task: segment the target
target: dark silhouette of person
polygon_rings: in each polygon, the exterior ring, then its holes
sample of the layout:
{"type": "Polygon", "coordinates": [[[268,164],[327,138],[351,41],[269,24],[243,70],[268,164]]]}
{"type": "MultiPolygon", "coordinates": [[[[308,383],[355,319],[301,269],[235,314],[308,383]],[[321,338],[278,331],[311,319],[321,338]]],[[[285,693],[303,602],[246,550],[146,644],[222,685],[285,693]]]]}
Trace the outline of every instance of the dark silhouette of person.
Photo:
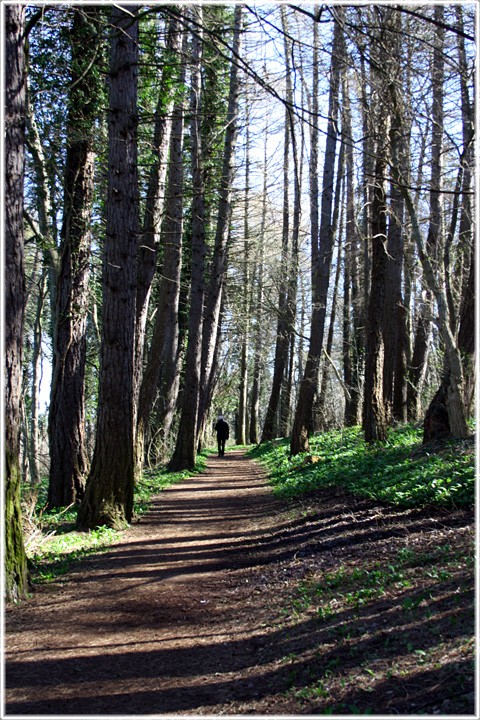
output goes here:
{"type": "Polygon", "coordinates": [[[216,424],[214,429],[217,433],[218,451],[218,457],[224,456],[225,448],[225,443],[229,436],[229,425],[223,420],[223,416],[219,414],[218,420],[216,424]]]}

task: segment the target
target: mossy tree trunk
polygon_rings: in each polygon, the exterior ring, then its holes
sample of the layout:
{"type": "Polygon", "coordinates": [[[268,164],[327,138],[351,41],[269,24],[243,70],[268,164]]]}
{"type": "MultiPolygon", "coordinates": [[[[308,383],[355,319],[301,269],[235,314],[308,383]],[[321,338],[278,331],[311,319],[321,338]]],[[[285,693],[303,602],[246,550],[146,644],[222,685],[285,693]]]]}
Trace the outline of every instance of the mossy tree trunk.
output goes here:
{"type": "Polygon", "coordinates": [[[23,197],[25,153],[25,79],[24,29],[25,6],[10,4],[5,6],[5,66],[8,70],[5,84],[5,294],[5,440],[4,527],[5,593],[8,600],[17,600],[25,596],[28,586],[28,575],[22,528],[20,496],[21,470],[20,465],[20,413],[22,382],[22,351],[24,327],[25,287],[24,262],[23,197]]]}

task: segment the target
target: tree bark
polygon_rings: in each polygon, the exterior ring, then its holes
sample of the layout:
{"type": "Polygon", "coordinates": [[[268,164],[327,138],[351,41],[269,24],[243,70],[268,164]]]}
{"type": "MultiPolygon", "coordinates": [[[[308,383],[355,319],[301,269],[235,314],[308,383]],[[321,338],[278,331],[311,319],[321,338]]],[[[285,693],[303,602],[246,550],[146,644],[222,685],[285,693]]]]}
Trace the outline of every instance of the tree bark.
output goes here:
{"type": "Polygon", "coordinates": [[[279,289],[277,330],[272,385],[262,434],[261,442],[271,440],[279,434],[286,435],[285,416],[289,412],[288,401],[288,380],[285,375],[288,368],[289,352],[291,345],[291,333],[293,328],[294,312],[293,304],[296,291],[297,278],[291,275],[295,264],[294,242],[298,242],[300,207],[298,202],[300,177],[296,154],[292,108],[293,102],[292,70],[290,62],[290,44],[287,37],[288,31],[285,9],[282,5],[282,26],[284,34],[285,63],[286,67],[286,96],[283,177],[284,181],[282,239],[282,248],[280,266],[281,275],[279,289]],[[290,144],[294,153],[295,195],[291,251],[289,247],[290,224],[289,195],[289,162],[290,144]],[[277,417],[281,400],[282,385],[287,385],[286,402],[287,408],[277,417]]]}
{"type": "Polygon", "coordinates": [[[85,384],[86,338],[92,209],[94,192],[95,128],[101,91],[101,80],[98,71],[93,64],[97,54],[97,48],[89,26],[98,18],[98,9],[86,7],[80,11],[75,9],[70,32],[71,44],[71,90],[67,123],[67,151],[64,187],[64,207],[60,249],[60,262],[56,290],[56,322],[54,332],[52,378],[49,412],[50,475],[47,505],[49,509],[69,505],[82,498],[89,465],[85,433],[85,384]]]}
{"type": "Polygon", "coordinates": [[[121,528],[132,519],[134,478],[134,370],[136,262],[138,231],[137,125],[138,23],[135,18],[138,6],[113,6],[112,15],[109,109],[109,140],[107,214],[103,267],[102,341],[99,386],[96,443],[91,469],[77,520],[78,528],[102,526],[121,528]]]}
{"type": "Polygon", "coordinates": [[[5,66],[8,70],[5,81],[5,284],[5,425],[4,566],[5,594],[8,601],[15,601],[25,596],[28,588],[28,574],[21,519],[20,492],[21,483],[20,454],[20,427],[22,376],[22,349],[23,343],[25,287],[24,262],[23,198],[25,151],[25,53],[24,42],[25,6],[9,4],[5,8],[5,66]]]}
{"type": "Polygon", "coordinates": [[[52,337],[52,344],[56,323],[56,291],[60,260],[55,229],[52,218],[53,212],[53,207],[44,151],[40,135],[35,118],[34,110],[29,99],[29,84],[27,75],[26,102],[26,146],[31,155],[35,174],[36,208],[38,216],[38,226],[30,217],[26,218],[40,242],[43,252],[45,264],[48,268],[52,337]]]}
{"type": "Polygon", "coordinates": [[[385,150],[381,147],[377,152],[377,159],[375,175],[375,184],[372,208],[372,245],[370,299],[367,320],[367,340],[365,370],[364,405],[364,423],[365,441],[369,443],[375,441],[384,442],[387,438],[387,420],[383,392],[384,351],[383,319],[385,296],[387,257],[386,245],[387,241],[385,169],[386,162],[382,154],[385,150]]]}
{"type": "Polygon", "coordinates": [[[385,322],[384,318],[386,294],[386,276],[388,263],[387,242],[387,206],[386,173],[388,153],[393,147],[388,142],[395,130],[395,125],[391,120],[392,112],[388,95],[388,88],[395,85],[396,67],[389,53],[392,49],[392,20],[394,16],[390,8],[374,7],[380,29],[379,37],[372,38],[371,52],[374,59],[373,90],[378,99],[373,109],[374,113],[373,119],[376,129],[375,168],[371,220],[371,263],[370,296],[368,305],[363,420],[363,426],[366,442],[384,442],[387,438],[387,407],[385,401],[385,322]]]}
{"type": "MultiPolygon", "coordinates": [[[[301,209],[302,159],[299,155],[296,129],[294,119],[294,114],[289,110],[288,115],[292,152],[294,176],[294,188],[291,248],[287,276],[286,322],[287,342],[287,358],[284,371],[283,384],[283,391],[281,395],[280,436],[287,437],[290,433],[293,397],[294,358],[295,340],[295,325],[298,285],[299,245],[299,236],[301,217],[301,209]]],[[[287,14],[283,5],[281,8],[285,55],[287,70],[286,80],[287,102],[293,106],[294,95],[293,82],[293,75],[290,58],[292,55],[292,65],[294,61],[294,49],[289,37],[290,33],[287,14]]],[[[303,149],[303,141],[299,144],[303,149]]]]}

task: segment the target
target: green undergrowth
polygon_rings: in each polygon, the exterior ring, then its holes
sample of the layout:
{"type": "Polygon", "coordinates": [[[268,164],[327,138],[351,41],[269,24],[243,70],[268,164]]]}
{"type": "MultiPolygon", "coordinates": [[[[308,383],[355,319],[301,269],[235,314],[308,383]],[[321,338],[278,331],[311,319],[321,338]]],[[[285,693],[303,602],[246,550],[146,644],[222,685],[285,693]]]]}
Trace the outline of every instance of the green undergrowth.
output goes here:
{"type": "Polygon", "coordinates": [[[364,442],[362,430],[358,427],[329,432],[310,438],[310,453],[289,457],[289,439],[282,439],[265,443],[250,450],[248,454],[265,465],[278,495],[282,497],[293,498],[322,488],[339,485],[356,494],[406,507],[432,505],[451,507],[470,507],[474,504],[475,464],[475,453],[473,440],[452,440],[422,446],[422,429],[406,424],[391,431],[387,443],[370,445],[364,442]]]}
{"type": "MultiPolygon", "coordinates": [[[[78,507],[74,505],[48,512],[44,510],[47,488],[43,484],[36,493],[35,502],[32,503],[31,492],[29,498],[24,497],[24,529],[26,549],[31,576],[35,583],[50,582],[68,573],[73,562],[106,549],[121,536],[121,532],[112,529],[106,526],[98,527],[87,532],[79,532],[75,528],[78,507]]],[[[141,480],[136,485],[134,493],[134,521],[138,520],[147,512],[153,497],[166,488],[186,478],[202,472],[206,466],[206,459],[210,451],[205,451],[198,455],[195,469],[173,473],[167,471],[166,466],[161,466],[145,473],[141,480]]]]}

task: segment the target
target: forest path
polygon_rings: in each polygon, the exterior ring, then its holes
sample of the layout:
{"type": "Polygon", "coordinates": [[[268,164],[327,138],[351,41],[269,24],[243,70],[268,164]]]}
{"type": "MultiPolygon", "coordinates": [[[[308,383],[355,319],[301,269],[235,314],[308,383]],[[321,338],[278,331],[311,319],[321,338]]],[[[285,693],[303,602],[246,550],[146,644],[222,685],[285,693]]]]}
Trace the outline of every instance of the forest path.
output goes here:
{"type": "Polygon", "coordinates": [[[75,714],[165,714],[193,712],[197,707],[228,701],[236,670],[250,668],[254,671],[258,662],[256,641],[251,635],[251,621],[258,625],[258,612],[253,619],[248,607],[248,579],[244,593],[233,577],[236,569],[253,565],[258,538],[264,534],[277,504],[259,466],[239,451],[228,451],[224,457],[209,456],[206,471],[164,490],[155,500],[149,513],[130,529],[108,551],[84,560],[61,582],[38,587],[33,598],[8,612],[5,660],[7,668],[6,697],[8,714],[70,715],[75,714]]]}
{"type": "Polygon", "coordinates": [[[474,703],[474,516],[471,510],[397,507],[350,494],[341,487],[323,488],[290,504],[276,500],[261,468],[236,449],[219,458],[211,456],[203,473],[166,489],[156,498],[150,511],[106,552],[85,558],[60,582],[39,586],[32,598],[6,611],[5,645],[7,714],[56,716],[215,715],[377,714],[410,716],[414,714],[473,715],[474,703]]]}

